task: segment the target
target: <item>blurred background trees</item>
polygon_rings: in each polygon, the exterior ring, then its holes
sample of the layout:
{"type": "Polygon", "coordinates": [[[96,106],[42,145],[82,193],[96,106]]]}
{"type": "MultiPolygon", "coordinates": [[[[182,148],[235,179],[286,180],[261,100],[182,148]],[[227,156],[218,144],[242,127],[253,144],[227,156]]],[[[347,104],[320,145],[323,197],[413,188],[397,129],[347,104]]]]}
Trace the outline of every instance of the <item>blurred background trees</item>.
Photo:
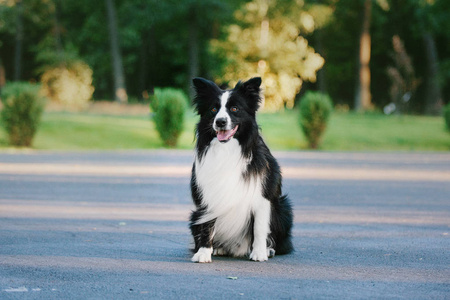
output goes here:
{"type": "Polygon", "coordinates": [[[264,78],[265,109],[277,110],[285,106],[292,109],[296,97],[302,85],[303,81],[308,80],[312,82],[316,81],[316,73],[323,66],[324,60],[308,43],[304,35],[314,32],[315,24],[314,19],[303,1],[278,1],[254,0],[247,3],[239,10],[235,12],[235,23],[225,27],[225,38],[212,40],[213,53],[222,58],[224,68],[218,71],[217,78],[223,82],[235,85],[238,80],[258,76],[264,78]]]}
{"type": "Polygon", "coordinates": [[[397,99],[407,99],[407,109],[400,112],[438,114],[450,97],[450,2],[445,0],[190,0],[167,1],[147,0],[109,0],[101,1],[79,0],[0,0],[0,87],[7,81],[40,81],[49,70],[65,68],[68,72],[81,65],[91,69],[80,73],[92,76],[91,82],[81,80],[95,99],[114,99],[122,101],[141,101],[149,98],[155,87],[176,87],[189,92],[190,79],[197,75],[215,80],[218,84],[233,85],[236,80],[258,75],[263,76],[266,92],[266,106],[272,109],[289,108],[309,89],[328,93],[338,107],[353,109],[382,109],[397,99]],[[401,90],[399,78],[394,76],[395,68],[409,87],[401,90]],[[399,66],[399,55],[409,58],[409,67],[399,66]],[[362,56],[362,48],[368,42],[370,56],[362,56]],[[394,37],[402,44],[403,54],[399,54],[394,37]],[[368,95],[369,103],[358,95],[368,95]],[[393,96],[394,90],[404,95],[393,96]]]}

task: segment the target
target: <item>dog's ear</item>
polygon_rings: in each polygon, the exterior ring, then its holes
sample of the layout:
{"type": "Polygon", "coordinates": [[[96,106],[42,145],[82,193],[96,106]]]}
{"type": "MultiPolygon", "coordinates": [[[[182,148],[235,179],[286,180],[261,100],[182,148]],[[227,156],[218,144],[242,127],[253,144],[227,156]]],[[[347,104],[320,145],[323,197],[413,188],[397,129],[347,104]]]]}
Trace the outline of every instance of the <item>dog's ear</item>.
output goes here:
{"type": "Polygon", "coordinates": [[[193,86],[196,92],[194,97],[193,102],[195,108],[198,113],[202,114],[204,108],[208,108],[213,100],[217,98],[221,93],[220,88],[213,82],[209,80],[202,78],[198,77],[193,79],[193,86]]]}
{"type": "Polygon", "coordinates": [[[200,90],[207,88],[212,84],[213,84],[212,82],[203,78],[199,77],[193,79],[193,83],[194,87],[197,92],[200,90]]]}
{"type": "Polygon", "coordinates": [[[256,94],[259,98],[260,86],[262,82],[262,81],[260,77],[254,77],[243,83],[243,86],[247,93],[254,94],[254,95],[256,94]]]}
{"type": "Polygon", "coordinates": [[[256,112],[258,110],[260,102],[261,102],[260,88],[262,81],[260,77],[254,77],[243,83],[239,82],[236,86],[235,89],[239,90],[242,94],[243,93],[247,101],[248,106],[253,110],[256,112]]]}

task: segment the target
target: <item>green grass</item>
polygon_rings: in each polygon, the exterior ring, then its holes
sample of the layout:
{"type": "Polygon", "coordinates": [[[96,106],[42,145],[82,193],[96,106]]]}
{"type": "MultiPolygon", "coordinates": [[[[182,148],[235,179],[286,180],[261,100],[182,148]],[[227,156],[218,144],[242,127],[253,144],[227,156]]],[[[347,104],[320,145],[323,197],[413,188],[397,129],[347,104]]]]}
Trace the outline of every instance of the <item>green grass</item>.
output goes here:
{"type": "MultiPolygon", "coordinates": [[[[414,116],[389,116],[371,113],[366,114],[346,113],[338,113],[334,112],[331,117],[320,146],[320,150],[340,151],[450,151],[450,132],[446,130],[444,119],[440,117],[414,116]]],[[[290,150],[304,149],[308,146],[306,140],[298,124],[298,111],[288,111],[283,113],[273,114],[261,114],[258,119],[262,129],[262,133],[268,143],[273,149],[290,150]]]]}
{"type": "MultiPolygon", "coordinates": [[[[376,114],[333,113],[323,139],[320,150],[366,151],[450,151],[450,134],[445,128],[444,119],[440,117],[408,116],[388,116],[376,114]]],[[[33,144],[35,149],[74,150],[105,149],[138,149],[163,148],[162,144],[152,122],[145,116],[126,116],[98,115],[87,113],[46,112],[43,116],[42,122],[33,144]]],[[[298,124],[298,111],[286,111],[274,114],[270,113],[260,113],[257,117],[265,140],[273,150],[293,150],[306,149],[307,143],[298,124]]],[[[180,138],[178,149],[192,149],[194,145],[194,128],[198,118],[190,111],[186,116],[185,130],[180,138]]],[[[8,148],[7,136],[4,130],[0,130],[0,149],[8,148]]]]}
{"type": "Polygon", "coordinates": [[[445,128],[443,117],[413,116],[389,116],[378,114],[336,114],[331,117],[328,133],[326,132],[323,145],[325,149],[334,150],[390,150],[413,151],[446,151],[450,150],[450,134],[445,128]]]}

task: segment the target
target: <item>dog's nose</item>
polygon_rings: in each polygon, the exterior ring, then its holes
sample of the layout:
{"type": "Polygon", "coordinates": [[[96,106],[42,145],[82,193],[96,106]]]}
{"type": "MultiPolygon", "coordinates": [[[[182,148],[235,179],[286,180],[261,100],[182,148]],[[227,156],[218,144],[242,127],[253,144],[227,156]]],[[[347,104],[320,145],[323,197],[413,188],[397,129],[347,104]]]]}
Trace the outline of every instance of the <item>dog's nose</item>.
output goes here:
{"type": "Polygon", "coordinates": [[[218,118],[215,122],[217,127],[220,128],[222,128],[226,126],[227,122],[226,118],[218,118]]]}

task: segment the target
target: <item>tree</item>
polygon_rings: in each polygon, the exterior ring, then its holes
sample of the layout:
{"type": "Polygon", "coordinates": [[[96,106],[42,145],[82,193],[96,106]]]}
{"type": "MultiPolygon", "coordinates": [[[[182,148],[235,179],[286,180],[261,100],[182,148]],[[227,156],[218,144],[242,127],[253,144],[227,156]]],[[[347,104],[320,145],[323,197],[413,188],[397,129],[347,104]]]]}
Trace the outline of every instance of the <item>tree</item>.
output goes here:
{"type": "MultiPolygon", "coordinates": [[[[216,28],[231,18],[234,2],[240,2],[243,0],[211,0],[155,1],[144,0],[124,1],[118,0],[116,3],[119,31],[125,76],[134,80],[127,80],[127,91],[128,95],[146,96],[152,93],[155,87],[171,86],[181,88],[187,91],[191,84],[191,76],[209,76],[212,70],[216,68],[213,55],[208,51],[208,41],[218,29],[216,28]],[[209,12],[204,14],[198,12],[209,12]],[[134,18],[129,18],[130,14],[134,18]]],[[[94,76],[101,76],[98,71],[94,69],[94,76]]],[[[91,53],[96,49],[89,49],[91,53]]]]}
{"type": "MultiPolygon", "coordinates": [[[[243,2],[239,0],[185,0],[177,4],[177,8],[175,12],[175,18],[170,21],[178,21],[178,27],[185,28],[182,32],[184,36],[180,41],[184,42],[187,54],[186,61],[186,76],[183,77],[184,85],[189,91],[191,98],[194,96],[193,91],[190,87],[192,83],[191,79],[202,75],[208,77],[212,74],[211,70],[206,70],[205,67],[211,59],[211,54],[208,50],[208,45],[209,41],[212,37],[217,36],[216,28],[218,24],[225,23],[230,17],[232,13],[232,7],[236,6],[235,2],[243,2]],[[209,12],[205,14],[202,12],[209,12]]],[[[213,65],[208,67],[216,68],[213,65]]]]}
{"type": "Polygon", "coordinates": [[[445,86],[440,68],[440,56],[444,59],[449,57],[449,49],[445,46],[450,40],[450,33],[448,30],[448,20],[450,16],[450,7],[448,1],[434,0],[430,1],[420,0],[403,1],[399,0],[391,0],[390,5],[391,6],[389,18],[396,24],[396,34],[400,35],[405,41],[405,45],[411,55],[416,70],[418,75],[421,80],[421,85],[418,86],[417,94],[420,96],[415,99],[416,111],[432,115],[436,115],[440,114],[442,107],[442,86],[445,86]],[[398,27],[399,21],[405,22],[398,27]]]}
{"type": "Polygon", "coordinates": [[[389,113],[389,110],[393,110],[398,114],[404,113],[408,112],[410,99],[413,97],[419,83],[419,80],[416,78],[415,73],[411,59],[405,49],[404,44],[398,35],[395,35],[392,40],[394,51],[392,54],[392,59],[395,65],[387,67],[387,74],[391,81],[391,85],[389,92],[392,102],[394,106],[390,105],[391,109],[385,110],[385,113],[389,113]]]}
{"type": "Polygon", "coordinates": [[[222,56],[225,62],[223,70],[218,74],[218,80],[234,85],[239,79],[245,79],[255,76],[260,76],[264,78],[265,93],[265,108],[271,110],[280,109],[285,106],[293,108],[295,98],[301,87],[304,80],[316,81],[316,72],[323,66],[324,59],[310,47],[307,40],[300,34],[314,31],[314,19],[305,9],[302,5],[291,1],[276,1],[252,0],[235,13],[236,23],[226,27],[227,37],[222,40],[213,40],[212,45],[215,53],[222,56]]]}
{"type": "Polygon", "coordinates": [[[2,88],[6,83],[6,79],[5,70],[1,57],[0,58],[0,93],[2,88]]]}
{"type": "Polygon", "coordinates": [[[439,73],[439,66],[437,51],[435,42],[434,38],[430,32],[427,31],[423,33],[423,40],[425,48],[427,66],[426,71],[427,84],[426,85],[426,100],[425,113],[429,115],[440,115],[442,110],[443,100],[442,102],[441,90],[438,77],[439,73]]]}
{"type": "MultiPolygon", "coordinates": [[[[215,56],[208,51],[208,42],[232,16],[235,7],[246,0],[169,0],[165,1],[149,0],[110,0],[116,11],[116,27],[118,46],[119,58],[122,62],[122,76],[126,89],[126,95],[138,98],[152,93],[155,86],[169,86],[187,89],[190,84],[190,76],[210,76],[217,67],[215,56]],[[194,21],[191,13],[193,9],[197,10],[194,21]],[[189,27],[192,35],[197,39],[189,39],[189,27]]],[[[70,52],[73,56],[86,62],[93,71],[94,99],[108,99],[114,97],[115,90],[114,63],[119,59],[113,59],[110,35],[106,0],[100,5],[94,1],[86,0],[69,1],[53,0],[23,0],[23,31],[26,35],[22,42],[21,77],[25,80],[38,80],[49,61],[70,52]]],[[[16,25],[17,5],[16,0],[0,0],[0,55],[7,81],[13,80],[16,43],[16,25]]]]}
{"type": "Polygon", "coordinates": [[[436,32],[436,25],[434,20],[436,11],[433,12],[433,6],[435,5],[435,1],[420,1],[418,0],[416,13],[417,15],[417,21],[418,27],[423,43],[425,51],[426,71],[425,75],[426,75],[425,87],[426,91],[425,98],[425,113],[429,115],[441,115],[443,102],[442,99],[441,87],[439,81],[439,61],[435,38],[433,32],[436,32]]]}
{"type": "Polygon", "coordinates": [[[22,62],[22,53],[24,33],[23,14],[23,4],[22,0],[16,0],[16,23],[15,46],[14,69],[14,80],[18,82],[21,78],[22,62]]]}
{"type": "Polygon", "coordinates": [[[355,110],[360,111],[365,111],[371,108],[370,76],[370,67],[369,67],[371,52],[371,41],[370,28],[371,18],[372,4],[372,0],[364,0],[363,15],[362,29],[360,34],[359,43],[359,62],[357,82],[355,97],[355,110]]]}
{"type": "MultiPolygon", "coordinates": [[[[122,63],[123,81],[126,85],[126,94],[134,99],[152,93],[154,87],[179,87],[186,91],[192,76],[215,78],[218,83],[234,84],[236,80],[258,75],[265,77],[268,107],[292,106],[298,89],[320,89],[327,92],[336,104],[354,108],[356,84],[359,80],[359,55],[361,31],[362,17],[366,0],[168,0],[105,0],[102,5],[90,0],[65,1],[57,0],[0,0],[0,74],[4,74],[5,81],[12,81],[20,69],[21,80],[37,80],[50,59],[41,59],[46,55],[50,58],[58,58],[59,52],[65,55],[69,53],[86,62],[93,71],[94,99],[111,99],[115,90],[113,62],[109,34],[107,3],[115,4],[118,51],[122,63]],[[20,38],[17,15],[19,4],[22,8],[23,39],[20,38]],[[326,9],[331,13],[324,14],[318,7],[326,9]],[[327,64],[317,73],[322,61],[327,64]],[[20,68],[14,62],[20,58],[20,68]]],[[[396,65],[390,54],[394,35],[401,37],[417,77],[421,82],[410,101],[410,111],[416,113],[431,112],[438,98],[446,103],[450,97],[450,0],[371,0],[370,37],[370,93],[372,106],[382,108],[391,101],[389,90],[392,81],[386,74],[387,67],[396,65]]]]}
{"type": "MultiPolygon", "coordinates": [[[[198,20],[197,13],[197,7],[193,4],[189,9],[188,14],[189,18],[188,27],[188,49],[189,53],[188,66],[188,78],[194,78],[199,76],[199,71],[200,67],[199,62],[199,41],[198,32],[199,30],[197,20],[198,20]]],[[[191,98],[193,97],[192,90],[191,92],[191,98]]]]}
{"type": "MultiPolygon", "coordinates": [[[[359,1],[349,0],[341,0],[337,1],[331,0],[321,0],[331,11],[331,15],[328,20],[320,30],[320,39],[322,46],[318,45],[316,36],[319,32],[314,32],[309,40],[325,59],[326,62],[322,71],[326,85],[326,91],[331,97],[335,104],[351,107],[354,105],[354,97],[355,89],[357,64],[358,60],[354,58],[359,41],[359,32],[354,24],[360,23],[359,16],[360,8],[359,1]]],[[[323,14],[315,14],[319,17],[323,14]]],[[[311,3],[317,2],[315,0],[311,3]]]]}
{"type": "Polygon", "coordinates": [[[31,0],[24,1],[8,0],[0,0],[0,54],[3,65],[3,72],[6,81],[28,80],[32,79],[36,80],[36,68],[39,66],[36,59],[37,45],[44,38],[50,27],[51,22],[48,17],[49,10],[52,5],[51,1],[31,0]]]}
{"type": "Polygon", "coordinates": [[[120,51],[118,34],[116,13],[115,6],[113,0],[105,0],[105,4],[107,9],[107,14],[108,24],[110,43],[111,57],[113,68],[114,87],[115,93],[115,100],[122,103],[127,102],[128,98],[125,83],[125,78],[123,69],[122,58],[120,51]]]}

